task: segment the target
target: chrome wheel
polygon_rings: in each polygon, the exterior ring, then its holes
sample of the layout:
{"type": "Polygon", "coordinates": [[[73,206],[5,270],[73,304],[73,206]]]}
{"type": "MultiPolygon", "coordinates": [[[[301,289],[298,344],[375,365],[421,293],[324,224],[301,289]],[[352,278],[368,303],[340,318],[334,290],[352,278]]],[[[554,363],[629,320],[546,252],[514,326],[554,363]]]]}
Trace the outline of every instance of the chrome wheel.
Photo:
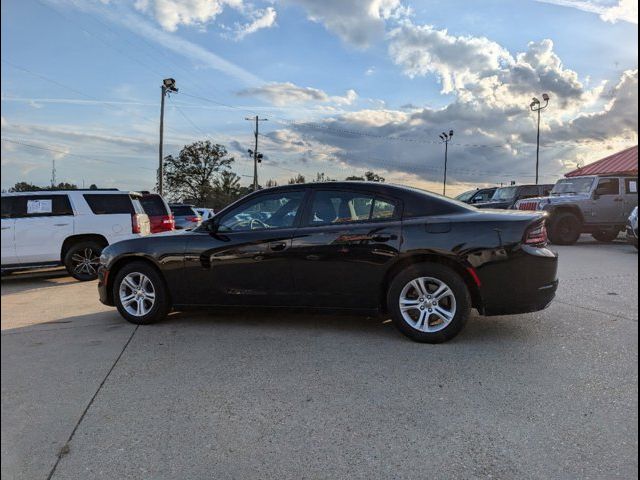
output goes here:
{"type": "Polygon", "coordinates": [[[71,256],[71,260],[73,264],[73,273],[81,275],[85,274],[88,275],[95,276],[99,267],[100,253],[93,250],[93,248],[87,247],[71,256]]]}
{"type": "Polygon", "coordinates": [[[439,331],[447,327],[455,317],[456,311],[456,301],[454,293],[449,286],[437,278],[429,277],[419,277],[408,282],[401,291],[399,302],[400,311],[405,322],[413,328],[420,331],[430,333],[439,331]]]}
{"type": "Polygon", "coordinates": [[[148,314],[152,309],[155,303],[155,289],[152,282],[146,275],[136,272],[132,272],[125,276],[120,283],[119,292],[119,297],[121,305],[130,315],[138,317],[148,314]]]}

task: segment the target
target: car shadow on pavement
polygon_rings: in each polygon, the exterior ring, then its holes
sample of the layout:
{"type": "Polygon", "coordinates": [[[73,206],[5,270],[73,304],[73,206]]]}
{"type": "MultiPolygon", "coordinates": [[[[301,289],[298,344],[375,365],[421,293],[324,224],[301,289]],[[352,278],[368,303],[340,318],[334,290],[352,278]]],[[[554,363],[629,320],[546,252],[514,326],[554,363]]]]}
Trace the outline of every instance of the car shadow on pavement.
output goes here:
{"type": "Polygon", "coordinates": [[[24,292],[35,289],[59,286],[79,282],[73,278],[63,269],[56,269],[58,270],[34,271],[14,273],[8,275],[2,276],[1,283],[1,291],[2,295],[24,292]]]}

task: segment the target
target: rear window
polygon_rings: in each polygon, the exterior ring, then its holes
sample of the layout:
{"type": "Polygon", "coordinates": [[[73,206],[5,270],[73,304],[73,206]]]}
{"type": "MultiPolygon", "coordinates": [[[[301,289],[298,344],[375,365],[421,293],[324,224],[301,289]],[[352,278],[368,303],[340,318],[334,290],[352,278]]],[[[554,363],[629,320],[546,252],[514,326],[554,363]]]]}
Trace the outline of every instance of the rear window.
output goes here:
{"type": "Polygon", "coordinates": [[[171,210],[175,216],[191,216],[198,215],[192,207],[188,206],[170,206],[171,210]]]}
{"type": "Polygon", "coordinates": [[[13,197],[11,204],[5,206],[5,202],[3,198],[2,215],[6,219],[5,212],[13,218],[23,218],[40,217],[57,216],[74,215],[67,195],[59,194],[57,195],[33,195],[17,196],[13,197]]]}
{"type": "Polygon", "coordinates": [[[107,195],[103,194],[85,194],[84,197],[92,211],[95,215],[110,214],[125,214],[142,213],[135,211],[132,199],[128,194],[111,194],[107,195]]]}
{"type": "Polygon", "coordinates": [[[166,216],[170,212],[168,212],[163,199],[158,195],[146,195],[140,198],[140,202],[146,214],[150,216],[166,216]]]}

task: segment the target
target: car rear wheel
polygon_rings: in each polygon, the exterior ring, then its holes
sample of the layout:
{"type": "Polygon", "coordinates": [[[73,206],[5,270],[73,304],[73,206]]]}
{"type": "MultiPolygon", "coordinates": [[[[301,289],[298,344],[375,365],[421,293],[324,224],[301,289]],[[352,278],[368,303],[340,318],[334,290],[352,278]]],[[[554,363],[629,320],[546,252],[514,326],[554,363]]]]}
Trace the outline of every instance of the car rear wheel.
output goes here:
{"type": "Polygon", "coordinates": [[[394,323],[401,332],[413,340],[428,343],[441,343],[454,337],[461,331],[469,317],[471,306],[470,294],[463,279],[453,270],[443,265],[432,263],[421,263],[409,267],[396,276],[391,283],[388,293],[387,304],[394,323]]]}
{"type": "Polygon", "coordinates": [[[167,290],[164,282],[157,270],[145,262],[133,262],[124,266],[117,274],[113,284],[113,299],[120,314],[131,323],[142,325],[149,324],[162,320],[168,313],[170,309],[170,303],[167,290]]]}
{"type": "Polygon", "coordinates": [[[79,242],[71,246],[67,251],[64,258],[64,265],[70,275],[80,281],[88,281],[96,279],[98,270],[100,257],[103,247],[100,243],[93,241],[79,242]]]}
{"type": "Polygon", "coordinates": [[[609,243],[615,240],[618,236],[619,231],[605,230],[594,232],[593,231],[592,235],[594,239],[600,242],[604,242],[609,243]]]}
{"type": "Polygon", "coordinates": [[[560,213],[550,222],[549,237],[552,243],[559,245],[572,245],[576,243],[580,236],[581,232],[581,223],[578,217],[572,213],[566,212],[564,213],[560,213]]]}

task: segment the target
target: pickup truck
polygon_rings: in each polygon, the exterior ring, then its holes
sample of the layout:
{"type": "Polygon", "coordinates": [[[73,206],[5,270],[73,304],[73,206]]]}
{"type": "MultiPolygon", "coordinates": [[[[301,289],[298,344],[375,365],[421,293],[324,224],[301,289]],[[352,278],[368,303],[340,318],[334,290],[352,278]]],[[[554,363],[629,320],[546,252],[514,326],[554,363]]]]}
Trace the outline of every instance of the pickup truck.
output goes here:
{"type": "Polygon", "coordinates": [[[549,196],[524,199],[517,202],[515,208],[521,210],[532,210],[548,212],[548,231],[551,242],[560,245],[570,245],[575,243],[582,233],[590,233],[597,241],[610,242],[617,238],[619,232],[625,229],[627,219],[638,203],[638,181],[637,176],[606,175],[608,176],[585,176],[565,178],[558,181],[554,186],[549,196]]]}

